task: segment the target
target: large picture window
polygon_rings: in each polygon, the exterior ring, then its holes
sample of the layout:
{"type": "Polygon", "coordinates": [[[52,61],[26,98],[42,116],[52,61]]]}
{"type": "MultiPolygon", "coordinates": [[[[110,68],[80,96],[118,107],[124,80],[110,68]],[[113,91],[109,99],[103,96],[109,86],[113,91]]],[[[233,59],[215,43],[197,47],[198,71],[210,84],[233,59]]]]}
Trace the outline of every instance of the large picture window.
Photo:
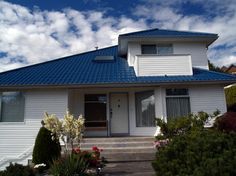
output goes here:
{"type": "Polygon", "coordinates": [[[106,94],[86,94],[85,97],[85,126],[88,127],[98,127],[105,126],[106,124],[106,114],[107,98],[106,94]]]}
{"type": "Polygon", "coordinates": [[[188,115],[190,114],[190,101],[189,96],[188,89],[166,89],[166,101],[167,117],[168,119],[173,118],[175,118],[188,115]]]}
{"type": "Polygon", "coordinates": [[[136,108],[136,126],[139,127],[154,127],[155,125],[155,106],[154,91],[147,91],[143,92],[138,92],[135,94],[136,108]]]}
{"type": "Polygon", "coordinates": [[[0,121],[3,122],[23,122],[24,120],[24,109],[25,101],[24,94],[20,92],[2,92],[0,96],[0,102],[1,100],[0,109],[1,114],[0,117],[0,121]]]}

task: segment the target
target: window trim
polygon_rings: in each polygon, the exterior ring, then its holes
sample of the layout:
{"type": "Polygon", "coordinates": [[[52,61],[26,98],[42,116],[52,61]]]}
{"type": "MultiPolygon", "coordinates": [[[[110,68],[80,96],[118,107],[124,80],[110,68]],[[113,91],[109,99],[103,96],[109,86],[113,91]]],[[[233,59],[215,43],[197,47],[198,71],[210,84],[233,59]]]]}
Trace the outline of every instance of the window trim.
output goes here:
{"type": "Polygon", "coordinates": [[[0,125],[25,125],[26,123],[25,115],[26,109],[26,103],[25,92],[18,90],[14,90],[12,91],[1,91],[0,94],[0,125]],[[2,93],[4,93],[5,92],[19,92],[24,96],[24,100],[23,113],[23,120],[21,121],[2,121],[2,93]]]}
{"type": "Polygon", "coordinates": [[[155,105],[156,107],[155,94],[155,90],[147,90],[143,91],[139,91],[134,93],[135,97],[134,95],[135,100],[134,104],[135,102],[135,127],[138,128],[153,128],[154,127],[155,129],[156,126],[154,121],[154,125],[152,126],[138,126],[137,119],[137,107],[138,109],[137,104],[136,95],[141,93],[152,92],[153,92],[154,100],[154,120],[156,117],[155,118],[156,114],[156,109],[155,105]]]}
{"type": "Polygon", "coordinates": [[[167,100],[166,102],[167,98],[188,98],[189,100],[189,114],[191,114],[191,99],[189,93],[189,88],[166,88],[165,91],[165,103],[166,109],[165,107],[166,111],[166,119],[168,122],[168,119],[167,110],[168,112],[167,107],[167,100]],[[167,90],[168,89],[187,89],[187,95],[167,95],[166,89],[167,90]]]}
{"type": "Polygon", "coordinates": [[[166,56],[170,55],[174,55],[174,50],[173,43],[155,43],[153,44],[141,44],[141,55],[155,55],[164,56],[168,55],[166,56]],[[162,46],[168,46],[168,44],[171,48],[172,53],[171,51],[171,53],[161,54],[158,52],[158,49],[162,46]],[[147,54],[143,53],[143,49],[142,47],[145,46],[155,46],[155,53],[147,54]]]}

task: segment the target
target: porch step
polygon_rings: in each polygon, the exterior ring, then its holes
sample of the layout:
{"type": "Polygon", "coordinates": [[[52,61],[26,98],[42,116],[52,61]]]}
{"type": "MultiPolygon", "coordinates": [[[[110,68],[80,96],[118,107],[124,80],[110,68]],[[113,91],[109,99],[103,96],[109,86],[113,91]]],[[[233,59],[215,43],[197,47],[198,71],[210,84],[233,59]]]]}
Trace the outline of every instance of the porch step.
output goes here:
{"type": "Polygon", "coordinates": [[[156,150],[153,146],[154,137],[109,137],[107,138],[84,138],[81,143],[81,150],[91,150],[93,146],[97,146],[99,149],[103,149],[102,153],[101,151],[101,156],[106,158],[109,162],[137,161],[141,161],[154,160],[156,150]]]}

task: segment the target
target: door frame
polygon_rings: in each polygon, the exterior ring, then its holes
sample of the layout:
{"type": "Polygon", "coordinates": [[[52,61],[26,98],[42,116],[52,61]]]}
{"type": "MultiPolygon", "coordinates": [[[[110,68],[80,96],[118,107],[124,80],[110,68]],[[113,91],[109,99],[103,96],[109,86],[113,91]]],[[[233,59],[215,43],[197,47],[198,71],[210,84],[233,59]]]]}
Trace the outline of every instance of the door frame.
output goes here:
{"type": "Polygon", "coordinates": [[[108,114],[109,118],[109,136],[130,136],[130,123],[129,110],[130,112],[129,107],[129,93],[127,92],[110,92],[109,95],[109,116],[108,114]],[[127,118],[128,122],[128,133],[112,133],[111,128],[112,128],[111,121],[112,120],[111,113],[111,105],[112,101],[111,100],[111,95],[114,94],[122,94],[126,95],[127,105],[127,116],[128,120],[127,118]]]}

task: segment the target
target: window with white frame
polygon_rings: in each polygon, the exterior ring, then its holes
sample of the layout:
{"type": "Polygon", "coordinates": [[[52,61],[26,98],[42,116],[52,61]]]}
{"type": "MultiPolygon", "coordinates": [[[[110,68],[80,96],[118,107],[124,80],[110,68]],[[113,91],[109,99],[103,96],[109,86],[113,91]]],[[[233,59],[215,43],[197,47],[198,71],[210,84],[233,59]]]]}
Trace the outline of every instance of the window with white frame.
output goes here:
{"type": "Polygon", "coordinates": [[[173,45],[171,44],[156,44],[158,45],[154,44],[144,44],[142,45],[141,46],[141,53],[144,54],[153,54],[164,55],[168,55],[173,54],[173,45]]]}
{"type": "Polygon", "coordinates": [[[0,122],[23,122],[24,120],[24,113],[25,101],[24,94],[21,92],[1,92],[0,95],[0,116],[0,122]]]}
{"type": "Polygon", "coordinates": [[[139,92],[135,93],[136,112],[136,126],[139,127],[154,127],[155,125],[155,104],[154,91],[147,91],[143,92],[139,92]]]}
{"type": "Polygon", "coordinates": [[[168,119],[173,118],[175,118],[188,115],[190,114],[190,101],[188,89],[166,89],[166,103],[167,117],[168,119]]]}

